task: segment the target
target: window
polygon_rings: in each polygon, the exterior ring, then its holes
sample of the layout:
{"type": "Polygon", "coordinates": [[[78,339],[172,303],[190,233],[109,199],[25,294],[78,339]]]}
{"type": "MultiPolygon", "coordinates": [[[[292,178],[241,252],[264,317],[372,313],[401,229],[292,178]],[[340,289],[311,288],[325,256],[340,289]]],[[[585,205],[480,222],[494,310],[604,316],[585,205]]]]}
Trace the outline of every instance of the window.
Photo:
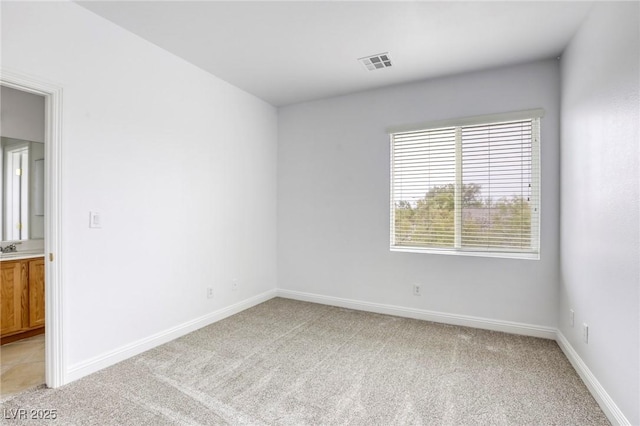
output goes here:
{"type": "Polygon", "coordinates": [[[391,250],[539,259],[540,190],[539,135],[541,109],[494,116],[477,117],[446,123],[438,123],[407,130],[391,130],[391,250]]]}

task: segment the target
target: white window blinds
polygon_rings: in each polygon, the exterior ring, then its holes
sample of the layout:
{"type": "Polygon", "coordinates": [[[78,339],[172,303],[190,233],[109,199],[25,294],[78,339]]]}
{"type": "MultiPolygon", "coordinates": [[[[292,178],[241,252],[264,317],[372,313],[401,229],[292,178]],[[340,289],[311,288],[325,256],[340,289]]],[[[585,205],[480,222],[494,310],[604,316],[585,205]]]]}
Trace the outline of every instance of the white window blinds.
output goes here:
{"type": "Polygon", "coordinates": [[[539,117],[505,121],[473,122],[467,124],[391,133],[391,249],[396,250],[506,255],[510,257],[537,258],[539,251],[539,117]]]}

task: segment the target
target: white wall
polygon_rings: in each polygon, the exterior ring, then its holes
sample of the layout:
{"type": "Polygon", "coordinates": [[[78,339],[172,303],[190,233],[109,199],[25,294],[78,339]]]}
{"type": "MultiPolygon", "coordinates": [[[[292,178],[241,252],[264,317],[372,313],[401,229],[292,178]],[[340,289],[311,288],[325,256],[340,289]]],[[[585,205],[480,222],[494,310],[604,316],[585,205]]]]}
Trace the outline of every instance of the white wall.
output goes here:
{"type": "Polygon", "coordinates": [[[60,259],[63,274],[67,371],[120,348],[276,287],[276,193],[277,111],[273,107],[70,2],[2,2],[2,66],[63,87],[62,195],[63,255],[60,259]],[[88,229],[89,210],[102,213],[103,229],[88,229]],[[231,279],[239,278],[239,290],[231,292],[231,279]],[[206,299],[206,287],[213,286],[215,298],[206,299]]]}
{"type": "Polygon", "coordinates": [[[278,192],[278,282],[280,288],[342,298],[537,325],[555,327],[557,310],[559,231],[559,68],[557,59],[523,65],[449,77],[290,106],[279,109],[278,192]],[[542,192],[541,261],[389,252],[389,140],[385,130],[388,126],[485,114],[523,110],[544,107],[546,114],[542,121],[542,192]],[[423,294],[419,297],[411,295],[413,282],[423,285],[423,294]]]}
{"type": "Polygon", "coordinates": [[[559,328],[594,375],[632,424],[640,424],[639,402],[640,358],[639,300],[640,273],[639,134],[639,77],[640,73],[639,10],[638,3],[599,3],[561,57],[562,82],[561,279],[559,318],[559,328]],[[589,324],[590,335],[588,345],[581,340],[582,322],[589,324]],[[575,327],[570,327],[568,311],[575,309],[575,327]]]}
{"type": "MultiPolygon", "coordinates": [[[[0,136],[44,143],[45,117],[45,101],[44,97],[3,86],[0,86],[0,136]]],[[[2,58],[4,61],[4,54],[2,58]]]]}

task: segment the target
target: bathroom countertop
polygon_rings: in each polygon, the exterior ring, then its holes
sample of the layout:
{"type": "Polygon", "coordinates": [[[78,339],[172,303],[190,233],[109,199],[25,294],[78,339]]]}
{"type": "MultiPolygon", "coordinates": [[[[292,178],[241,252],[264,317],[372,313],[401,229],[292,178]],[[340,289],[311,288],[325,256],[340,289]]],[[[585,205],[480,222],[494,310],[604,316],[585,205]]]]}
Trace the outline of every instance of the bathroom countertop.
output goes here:
{"type": "Polygon", "coordinates": [[[26,259],[42,257],[44,256],[44,252],[41,250],[29,250],[29,251],[6,253],[0,253],[0,262],[5,261],[9,261],[26,259]]]}

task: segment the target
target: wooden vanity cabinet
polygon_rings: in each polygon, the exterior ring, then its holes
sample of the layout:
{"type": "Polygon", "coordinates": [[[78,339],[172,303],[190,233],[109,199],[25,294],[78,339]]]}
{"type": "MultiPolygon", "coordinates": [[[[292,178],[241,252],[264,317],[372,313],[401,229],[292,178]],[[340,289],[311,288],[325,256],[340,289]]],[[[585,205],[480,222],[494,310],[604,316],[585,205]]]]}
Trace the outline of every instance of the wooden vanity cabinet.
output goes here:
{"type": "Polygon", "coordinates": [[[45,316],[44,311],[45,303],[44,296],[45,292],[44,258],[25,259],[0,262],[0,334],[2,343],[6,343],[43,332],[45,323],[45,316]]]}

